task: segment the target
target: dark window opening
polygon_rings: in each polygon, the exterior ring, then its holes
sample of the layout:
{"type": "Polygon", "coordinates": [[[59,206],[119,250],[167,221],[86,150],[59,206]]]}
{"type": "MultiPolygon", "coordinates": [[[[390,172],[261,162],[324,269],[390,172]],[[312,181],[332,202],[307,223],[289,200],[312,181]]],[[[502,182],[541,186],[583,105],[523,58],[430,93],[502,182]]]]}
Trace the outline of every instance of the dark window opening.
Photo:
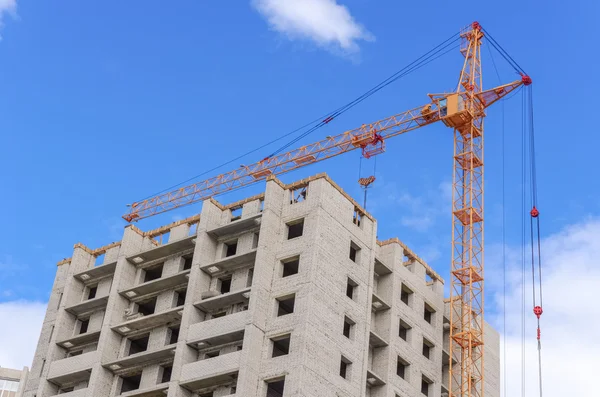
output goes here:
{"type": "Polygon", "coordinates": [[[163,268],[164,263],[160,263],[160,264],[147,268],[143,271],[145,272],[144,277],[144,282],[147,282],[158,279],[162,276],[163,268]]]}
{"type": "Polygon", "coordinates": [[[149,334],[144,335],[131,338],[130,339],[130,344],[129,351],[128,355],[132,355],[138,353],[146,351],[148,347],[149,339],[149,334]]]}
{"type": "Polygon", "coordinates": [[[146,315],[150,315],[154,313],[155,311],[156,303],[157,299],[155,296],[154,298],[141,302],[138,303],[138,313],[141,313],[146,316],[146,315]]]}
{"type": "Polygon", "coordinates": [[[433,319],[433,315],[435,312],[436,311],[432,308],[426,303],[424,305],[424,320],[431,324],[433,319]]]}
{"type": "Polygon", "coordinates": [[[169,382],[171,380],[172,370],[172,365],[168,365],[170,366],[166,366],[162,367],[162,370],[161,383],[169,382]]]}
{"type": "Polygon", "coordinates": [[[346,296],[350,298],[350,299],[354,299],[355,292],[356,286],[357,288],[357,283],[352,280],[349,277],[347,281],[346,296]]]}
{"type": "Polygon", "coordinates": [[[212,392],[208,392],[204,393],[204,392],[198,395],[198,397],[214,397],[214,392],[210,391],[212,392]]]}
{"type": "Polygon", "coordinates": [[[340,376],[345,379],[348,379],[351,363],[349,360],[342,356],[340,363],[340,376]]]}
{"type": "Polygon", "coordinates": [[[431,342],[430,342],[425,339],[423,339],[422,353],[424,357],[428,358],[429,360],[430,356],[431,350],[433,346],[432,346],[431,342]]]}
{"type": "Polygon", "coordinates": [[[360,247],[359,247],[355,244],[351,242],[350,248],[349,257],[353,262],[357,262],[358,254],[360,250],[360,247]]]}
{"type": "Polygon", "coordinates": [[[282,277],[286,277],[294,275],[298,273],[299,269],[299,258],[296,258],[292,259],[286,260],[282,262],[283,268],[283,272],[282,277]]]}
{"type": "Polygon", "coordinates": [[[215,351],[207,352],[205,353],[205,357],[206,359],[218,357],[220,354],[220,350],[213,350],[215,351]]]}
{"type": "Polygon", "coordinates": [[[273,347],[272,357],[277,357],[289,354],[290,341],[291,337],[289,334],[284,336],[276,338],[277,339],[272,339],[273,347]]]}
{"type": "Polygon", "coordinates": [[[135,390],[139,389],[141,380],[141,373],[139,374],[127,376],[122,376],[121,394],[126,392],[135,390]]]}
{"type": "Polygon", "coordinates": [[[362,218],[364,214],[357,208],[355,208],[353,216],[353,223],[359,227],[361,226],[361,224],[362,218]]]}
{"type": "Polygon", "coordinates": [[[225,251],[225,257],[227,257],[235,255],[237,251],[237,240],[226,243],[224,243],[225,251]]]}
{"type": "Polygon", "coordinates": [[[231,284],[232,280],[230,275],[229,277],[225,278],[220,278],[219,280],[221,285],[220,286],[220,291],[222,294],[229,293],[231,290],[231,284]]]}
{"type": "Polygon", "coordinates": [[[180,290],[176,292],[176,307],[178,307],[184,305],[185,303],[187,291],[185,288],[184,290],[180,290]]]}
{"type": "Polygon", "coordinates": [[[406,323],[404,321],[400,320],[399,327],[399,337],[406,341],[408,341],[408,333],[411,327],[406,323]]]}
{"type": "Polygon", "coordinates": [[[403,379],[405,379],[408,374],[408,369],[409,365],[406,361],[399,357],[398,356],[397,365],[397,375],[403,379]]]}
{"type": "Polygon", "coordinates": [[[285,378],[280,380],[274,381],[267,381],[267,390],[266,397],[282,397],[285,387],[285,378]]]}
{"type": "Polygon", "coordinates": [[[58,392],[58,394],[61,394],[70,392],[74,391],[74,387],[72,386],[70,387],[61,387],[58,392]]]}
{"type": "Polygon", "coordinates": [[[213,313],[211,316],[212,319],[224,317],[226,314],[226,312],[224,311],[220,311],[222,312],[213,313]]]}
{"type": "Polygon", "coordinates": [[[169,339],[168,344],[173,344],[177,342],[179,337],[180,328],[178,327],[172,327],[170,328],[169,329],[169,339]]]}
{"type": "Polygon", "coordinates": [[[430,381],[424,376],[423,376],[421,384],[421,393],[428,397],[429,393],[429,392],[431,381],[430,381]]]}
{"type": "Polygon", "coordinates": [[[83,334],[87,332],[89,324],[89,319],[80,319],[79,322],[80,320],[79,334],[83,334]]]}
{"type": "Polygon", "coordinates": [[[255,232],[253,236],[252,248],[255,249],[258,247],[259,237],[259,232],[255,232]]]}
{"type": "Polygon", "coordinates": [[[192,265],[193,256],[192,255],[188,255],[183,257],[184,262],[183,265],[183,269],[181,270],[186,270],[191,269],[192,265]]]}
{"type": "Polygon", "coordinates": [[[346,317],[345,317],[344,321],[343,334],[345,336],[348,338],[351,338],[352,330],[355,323],[350,318],[346,317]]]}
{"type": "Polygon", "coordinates": [[[88,292],[88,298],[86,299],[94,299],[96,297],[97,289],[97,285],[95,286],[90,286],[88,292]]]}
{"type": "Polygon", "coordinates": [[[284,298],[284,297],[277,299],[278,303],[278,309],[277,316],[281,316],[293,313],[294,312],[295,300],[295,295],[290,296],[292,297],[284,298]]]}
{"type": "Polygon", "coordinates": [[[288,240],[291,239],[299,237],[303,235],[303,229],[304,221],[302,218],[302,220],[287,224],[288,228],[288,240]]]}
{"type": "Polygon", "coordinates": [[[401,301],[407,305],[409,305],[410,300],[410,296],[413,292],[408,288],[404,285],[402,285],[401,290],[401,301]]]}

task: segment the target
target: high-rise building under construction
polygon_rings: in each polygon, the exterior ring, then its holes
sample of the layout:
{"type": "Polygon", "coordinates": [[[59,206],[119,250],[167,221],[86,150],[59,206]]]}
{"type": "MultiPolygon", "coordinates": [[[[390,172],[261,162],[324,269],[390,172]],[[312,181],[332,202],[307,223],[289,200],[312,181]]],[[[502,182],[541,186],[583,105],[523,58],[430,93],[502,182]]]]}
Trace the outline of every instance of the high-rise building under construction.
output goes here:
{"type": "MultiPolygon", "coordinates": [[[[45,397],[60,394],[66,397],[101,396],[147,397],[161,396],[178,397],[406,397],[419,396],[442,397],[448,395],[448,373],[449,303],[444,300],[444,280],[399,239],[377,241],[377,224],[374,218],[330,179],[322,174],[287,185],[272,177],[267,183],[265,193],[225,206],[212,199],[205,201],[200,215],[147,232],[127,225],[122,240],[94,250],[77,243],[71,258],[60,261],[34,361],[25,389],[24,397],[45,397]]],[[[499,397],[499,336],[488,324],[485,328],[485,395],[499,397]]]]}

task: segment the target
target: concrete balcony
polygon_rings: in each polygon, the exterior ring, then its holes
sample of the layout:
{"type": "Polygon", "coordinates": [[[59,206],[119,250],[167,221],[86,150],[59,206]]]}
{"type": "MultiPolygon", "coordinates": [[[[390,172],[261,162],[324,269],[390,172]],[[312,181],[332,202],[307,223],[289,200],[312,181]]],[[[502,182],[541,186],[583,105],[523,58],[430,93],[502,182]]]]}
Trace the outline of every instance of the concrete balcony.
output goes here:
{"type": "Polygon", "coordinates": [[[242,339],[245,327],[249,320],[249,314],[247,310],[222,317],[205,321],[191,325],[188,330],[187,343],[196,347],[199,343],[203,342],[210,345],[218,345],[242,339]]]}
{"type": "Polygon", "coordinates": [[[174,357],[176,346],[176,344],[172,344],[157,350],[150,351],[146,351],[120,358],[114,361],[104,364],[103,367],[107,368],[117,375],[128,372],[136,368],[140,368],[150,364],[169,361],[174,357]]]}
{"type": "Polygon", "coordinates": [[[367,384],[371,387],[376,387],[385,385],[386,383],[383,379],[372,370],[367,370],[367,384]]]}
{"type": "Polygon", "coordinates": [[[166,396],[169,387],[169,383],[162,383],[157,385],[143,389],[139,389],[128,392],[123,393],[118,396],[122,397],[162,397],[166,396]]]}
{"type": "Polygon", "coordinates": [[[134,332],[157,327],[173,323],[177,323],[181,321],[181,316],[183,312],[183,306],[179,306],[162,312],[152,314],[147,316],[143,316],[132,320],[127,321],[111,327],[112,330],[124,336],[126,336],[134,332]]]}
{"type": "Polygon", "coordinates": [[[251,287],[248,287],[243,289],[219,295],[202,300],[198,302],[194,303],[194,306],[201,310],[205,312],[216,310],[240,303],[248,303],[250,296],[251,287]]]}
{"type": "Polygon", "coordinates": [[[239,372],[241,356],[241,351],[221,355],[217,357],[191,363],[183,366],[180,379],[180,386],[192,391],[205,387],[226,382],[233,381],[239,372]]]}
{"type": "Polygon", "coordinates": [[[98,297],[84,301],[74,305],[65,308],[66,311],[74,315],[78,316],[96,311],[105,308],[108,301],[108,295],[106,296],[98,297]]]}
{"type": "Polygon", "coordinates": [[[228,235],[240,233],[254,228],[259,226],[261,222],[262,212],[245,218],[240,219],[219,227],[209,230],[208,233],[215,237],[222,237],[228,235]]]}
{"type": "Polygon", "coordinates": [[[242,254],[234,255],[224,258],[212,263],[201,266],[200,269],[209,275],[213,275],[217,273],[233,270],[245,266],[243,265],[253,264],[255,259],[257,250],[255,249],[250,251],[242,254]]]}
{"type": "Polygon", "coordinates": [[[112,262],[83,271],[74,275],[75,278],[87,284],[94,283],[103,278],[113,275],[116,267],[117,261],[112,262]]]}
{"type": "Polygon", "coordinates": [[[94,364],[100,361],[100,356],[98,351],[93,351],[76,356],[70,357],[52,362],[49,369],[47,379],[52,382],[59,385],[83,381],[89,379],[91,370],[94,364]]]}
{"type": "Polygon", "coordinates": [[[376,312],[382,311],[390,309],[390,305],[386,302],[380,297],[374,293],[373,292],[372,299],[372,309],[375,313],[376,312]]]}
{"type": "Polygon", "coordinates": [[[75,347],[86,345],[98,341],[100,334],[100,330],[92,332],[88,332],[83,334],[76,335],[70,338],[57,342],[57,344],[68,349],[75,347]]]}
{"type": "Polygon", "coordinates": [[[386,265],[382,262],[377,259],[375,259],[374,270],[377,275],[382,276],[392,273],[392,269],[391,269],[386,265]]]}
{"type": "Polygon", "coordinates": [[[133,301],[139,300],[150,294],[156,293],[156,292],[175,288],[187,284],[189,278],[190,270],[185,270],[170,276],[162,277],[155,280],[149,281],[119,292],[121,295],[133,301]]]}
{"type": "Polygon", "coordinates": [[[388,346],[388,342],[386,341],[378,334],[374,331],[372,330],[370,331],[369,340],[369,345],[375,348],[381,347],[388,346]]]}
{"type": "Polygon", "coordinates": [[[190,236],[185,238],[174,241],[140,253],[127,257],[127,260],[134,264],[139,265],[152,261],[167,257],[178,253],[193,249],[195,245],[196,236],[190,236]]]}

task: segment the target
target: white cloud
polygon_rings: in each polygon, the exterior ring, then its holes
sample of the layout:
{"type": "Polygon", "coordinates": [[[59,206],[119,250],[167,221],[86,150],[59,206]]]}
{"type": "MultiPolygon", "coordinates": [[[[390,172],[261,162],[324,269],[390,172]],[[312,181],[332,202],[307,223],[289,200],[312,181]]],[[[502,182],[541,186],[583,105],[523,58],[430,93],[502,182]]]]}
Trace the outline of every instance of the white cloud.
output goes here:
{"type": "MultiPolygon", "coordinates": [[[[3,19],[5,15],[5,14],[9,14],[14,18],[15,18],[17,14],[16,15],[17,5],[16,0],[0,0],[0,27],[4,26],[3,25],[3,19]]],[[[1,35],[0,38],[1,40],[1,35]]]]}
{"type": "Polygon", "coordinates": [[[19,369],[25,366],[31,367],[46,310],[47,304],[40,302],[35,302],[19,300],[15,301],[0,303],[0,323],[3,324],[0,328],[0,367],[5,367],[19,369]]]}
{"type": "MultiPolygon", "coordinates": [[[[544,396],[549,397],[588,395],[595,395],[595,380],[600,354],[600,344],[598,340],[600,325],[600,306],[596,304],[600,290],[600,267],[597,262],[600,257],[600,219],[589,219],[578,224],[567,227],[562,231],[543,240],[543,314],[541,318],[542,360],[544,388],[544,396]]],[[[522,283],[519,265],[509,267],[506,278],[511,281],[507,291],[507,320],[506,324],[507,332],[506,343],[507,391],[506,396],[521,395],[521,289],[522,283]]],[[[525,324],[526,340],[525,364],[526,396],[538,395],[537,387],[538,371],[537,361],[536,320],[532,310],[531,274],[528,266],[525,295],[526,299],[525,324]]],[[[502,314],[497,314],[487,317],[498,329],[502,329],[502,314]]],[[[502,294],[495,294],[494,305],[502,308],[502,294]]],[[[508,258],[520,257],[520,250],[509,249],[508,258]]],[[[493,272],[495,278],[498,272],[493,272]]]]}
{"type": "Polygon", "coordinates": [[[287,36],[291,40],[302,38],[312,40],[320,46],[329,49],[341,50],[345,53],[356,53],[359,49],[357,42],[361,40],[374,41],[374,36],[365,29],[362,25],[358,24],[345,6],[338,4],[336,0],[253,0],[252,4],[267,20],[272,29],[287,36]]]}
{"type": "Polygon", "coordinates": [[[442,182],[434,189],[428,189],[420,195],[415,195],[405,192],[391,196],[403,209],[403,214],[400,219],[403,226],[409,227],[419,232],[427,232],[436,224],[440,217],[449,216],[451,207],[451,184],[448,182],[442,182]]]}

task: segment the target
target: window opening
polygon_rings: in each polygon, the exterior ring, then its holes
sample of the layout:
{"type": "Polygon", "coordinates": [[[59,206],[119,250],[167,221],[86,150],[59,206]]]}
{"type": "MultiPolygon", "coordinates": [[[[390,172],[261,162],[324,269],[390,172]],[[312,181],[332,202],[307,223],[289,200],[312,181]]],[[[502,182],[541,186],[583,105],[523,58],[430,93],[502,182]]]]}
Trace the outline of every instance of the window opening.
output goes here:
{"type": "Polygon", "coordinates": [[[357,285],[358,284],[351,279],[349,277],[347,281],[346,296],[350,298],[350,299],[354,299],[355,295],[355,292],[357,285]]]}
{"type": "Polygon", "coordinates": [[[161,263],[144,269],[144,282],[147,282],[155,280],[160,278],[162,275],[164,263],[161,263]]]}
{"type": "Polygon", "coordinates": [[[126,392],[135,390],[139,389],[141,380],[141,373],[138,374],[126,376],[122,376],[121,394],[126,392]]]}
{"type": "Polygon", "coordinates": [[[90,286],[88,290],[88,296],[87,298],[88,300],[93,299],[96,297],[97,289],[97,285],[93,285],[95,286],[90,286]]]}
{"type": "Polygon", "coordinates": [[[227,242],[224,244],[225,252],[225,257],[229,257],[235,255],[237,251],[237,240],[233,240],[235,241],[227,242]]]}
{"type": "Polygon", "coordinates": [[[303,231],[304,219],[299,220],[301,221],[297,221],[291,222],[287,224],[288,230],[288,240],[299,237],[303,235],[303,231]]]}
{"type": "Polygon", "coordinates": [[[289,350],[290,344],[291,336],[292,335],[289,334],[272,339],[273,346],[272,357],[277,357],[289,354],[289,350]]]}
{"type": "Polygon", "coordinates": [[[307,190],[308,186],[302,186],[304,187],[299,187],[295,189],[290,190],[291,198],[290,204],[298,203],[306,200],[307,196],[307,190]]]}
{"type": "Polygon", "coordinates": [[[79,322],[80,323],[79,330],[79,334],[83,334],[87,332],[89,324],[89,318],[87,319],[80,319],[79,322]]]}
{"type": "Polygon", "coordinates": [[[278,308],[277,317],[293,313],[294,312],[295,300],[295,295],[293,295],[289,297],[282,297],[277,299],[278,303],[278,308]]]}
{"type": "Polygon", "coordinates": [[[150,315],[154,313],[156,305],[157,297],[154,297],[150,299],[145,301],[143,301],[138,303],[138,313],[140,313],[146,316],[146,315],[150,315]]]}
{"type": "Polygon", "coordinates": [[[193,256],[191,255],[187,255],[183,257],[183,266],[182,270],[186,270],[191,269],[192,265],[193,256]]]}
{"type": "Polygon", "coordinates": [[[286,277],[294,275],[298,273],[299,269],[299,257],[288,259],[282,261],[283,270],[282,277],[286,277]]]}
{"type": "Polygon", "coordinates": [[[149,339],[149,334],[139,336],[130,338],[130,343],[128,355],[131,355],[146,351],[148,347],[149,339]]]}

